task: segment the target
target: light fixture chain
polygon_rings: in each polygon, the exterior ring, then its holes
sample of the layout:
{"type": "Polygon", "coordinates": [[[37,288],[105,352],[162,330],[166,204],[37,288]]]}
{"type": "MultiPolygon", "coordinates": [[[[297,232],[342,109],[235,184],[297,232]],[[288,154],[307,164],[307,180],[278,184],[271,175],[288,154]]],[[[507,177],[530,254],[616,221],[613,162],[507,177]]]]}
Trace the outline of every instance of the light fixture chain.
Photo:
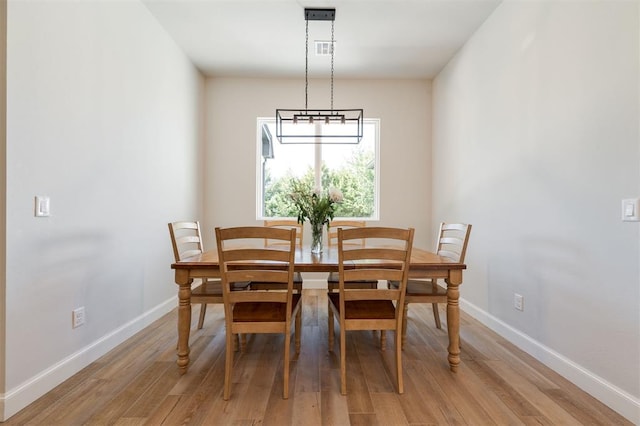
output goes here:
{"type": "Polygon", "coordinates": [[[331,113],[333,113],[334,89],[334,52],[335,48],[334,41],[334,20],[332,20],[331,23],[331,47],[330,45],[331,51],[331,103],[330,101],[331,109],[331,113]]]}
{"type": "Polygon", "coordinates": [[[306,20],[305,39],[305,113],[307,112],[308,108],[308,52],[309,26],[309,22],[310,21],[306,20]]]}
{"type": "MultiPolygon", "coordinates": [[[[305,109],[276,109],[276,137],[281,144],[357,144],[361,142],[363,137],[363,109],[334,109],[335,37],[335,8],[324,9],[305,8],[305,109]],[[318,21],[331,21],[331,36],[330,47],[331,51],[330,80],[330,109],[308,109],[309,87],[309,20],[318,21]],[[329,132],[323,132],[322,121],[326,125],[339,122],[340,126],[332,126],[335,131],[329,132]],[[301,121],[306,126],[297,126],[301,121]],[[307,125],[311,125],[309,131],[307,125]]],[[[317,55],[326,53],[317,51],[317,55]]],[[[320,46],[323,50],[326,46],[320,46]]]]}

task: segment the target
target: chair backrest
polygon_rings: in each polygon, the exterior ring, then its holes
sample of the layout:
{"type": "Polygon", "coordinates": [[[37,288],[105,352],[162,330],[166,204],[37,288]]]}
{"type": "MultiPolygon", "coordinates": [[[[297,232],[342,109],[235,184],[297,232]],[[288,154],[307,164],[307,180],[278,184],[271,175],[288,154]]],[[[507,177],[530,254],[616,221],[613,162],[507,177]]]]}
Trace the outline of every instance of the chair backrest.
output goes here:
{"type": "Polygon", "coordinates": [[[180,261],[186,258],[200,254],[204,251],[202,242],[200,226],[198,221],[191,222],[185,221],[169,223],[168,225],[171,238],[174,256],[176,262],[180,261]]]}
{"type": "Polygon", "coordinates": [[[247,227],[215,228],[221,276],[223,287],[223,296],[227,318],[233,318],[231,307],[234,303],[249,302],[274,302],[287,303],[287,312],[289,312],[292,300],[296,233],[295,229],[285,229],[264,227],[246,226],[247,227]],[[253,282],[287,284],[287,291],[263,291],[259,290],[243,291],[229,291],[235,283],[253,282]],[[273,240],[279,244],[279,248],[264,247],[262,243],[265,239],[273,240]]]}
{"type": "Polygon", "coordinates": [[[464,262],[468,242],[472,226],[469,224],[447,223],[442,222],[440,225],[436,249],[436,253],[455,262],[464,262]]]}
{"type": "MultiPolygon", "coordinates": [[[[393,300],[398,302],[396,318],[400,318],[399,312],[403,309],[404,298],[413,243],[414,229],[393,228],[387,227],[364,227],[347,229],[339,228],[338,233],[339,275],[340,276],[339,289],[341,294],[340,303],[351,300],[393,300]],[[345,289],[345,281],[384,280],[400,282],[400,287],[388,289],[345,289]],[[365,239],[365,248],[350,244],[351,240],[365,239]],[[344,266],[355,264],[354,269],[344,266]]],[[[345,312],[343,305],[340,312],[345,312]]]]}
{"type": "MultiPolygon", "coordinates": [[[[329,225],[328,234],[328,245],[330,246],[337,245],[338,239],[338,229],[340,228],[347,229],[365,227],[367,222],[363,220],[332,220],[329,225]]],[[[353,240],[349,243],[363,247],[365,242],[364,240],[353,240]]]]}
{"type": "MultiPolygon", "coordinates": [[[[296,245],[302,250],[303,244],[303,232],[304,226],[295,219],[273,219],[271,220],[264,220],[264,227],[287,229],[296,229],[296,245]]],[[[283,244],[281,241],[265,239],[264,242],[265,247],[272,246],[282,246],[283,244]]]]}

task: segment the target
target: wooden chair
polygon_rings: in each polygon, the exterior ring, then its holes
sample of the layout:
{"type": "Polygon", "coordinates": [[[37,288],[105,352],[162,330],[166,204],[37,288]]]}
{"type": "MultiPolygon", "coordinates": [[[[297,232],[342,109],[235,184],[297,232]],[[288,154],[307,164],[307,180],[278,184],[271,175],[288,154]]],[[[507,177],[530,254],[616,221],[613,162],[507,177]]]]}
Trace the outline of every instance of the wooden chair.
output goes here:
{"type": "MultiPolygon", "coordinates": [[[[264,226],[266,227],[284,229],[296,229],[296,245],[301,251],[303,242],[303,233],[304,227],[294,219],[275,219],[271,220],[264,220],[264,226]]],[[[251,282],[252,289],[286,289],[284,286],[272,283],[251,282]]],[[[302,292],[303,279],[301,273],[295,271],[294,278],[294,287],[298,292],[302,292]]],[[[264,239],[264,247],[276,248],[284,246],[281,240],[279,241],[271,239],[264,239]]]]}
{"type": "MultiPolygon", "coordinates": [[[[447,303],[447,291],[445,286],[439,285],[437,279],[408,279],[405,301],[402,345],[404,346],[406,338],[408,307],[409,303],[431,303],[433,311],[435,324],[438,329],[441,329],[441,322],[438,307],[438,303],[447,303]]],[[[472,226],[469,224],[448,224],[444,222],[440,224],[437,242],[435,251],[439,255],[456,262],[464,262],[468,242],[472,226]]],[[[389,288],[397,288],[399,283],[391,281],[387,283],[389,288]]]]}
{"type": "Polygon", "coordinates": [[[291,318],[295,316],[295,351],[299,354],[300,346],[301,316],[301,294],[293,291],[293,284],[296,232],[293,228],[289,230],[264,227],[237,227],[233,228],[215,228],[222,281],[226,328],[226,352],[224,390],[224,399],[229,400],[234,361],[233,336],[239,333],[284,333],[284,377],[283,398],[287,400],[289,392],[289,373],[291,318]],[[286,286],[286,291],[268,291],[264,290],[230,291],[235,282],[256,281],[286,286]],[[265,248],[262,241],[266,238],[290,243],[288,248],[265,248]],[[243,245],[235,245],[233,241],[241,241],[243,245]]]}
{"type": "MultiPolygon", "coordinates": [[[[330,224],[328,232],[328,245],[331,246],[337,245],[338,235],[338,228],[346,229],[357,228],[366,226],[366,222],[358,220],[333,220],[330,224]]],[[[378,282],[377,280],[362,280],[360,281],[351,281],[344,284],[348,288],[362,288],[366,289],[377,288],[378,282]]],[[[328,289],[331,292],[337,290],[339,279],[339,274],[336,272],[330,272],[327,279],[328,289]]],[[[354,247],[364,247],[365,242],[363,238],[359,240],[354,240],[348,244],[354,247]]]]}
{"type": "MultiPolygon", "coordinates": [[[[198,221],[192,222],[182,221],[168,224],[173,250],[175,261],[177,262],[196,255],[201,254],[204,250],[201,235],[201,229],[198,221]]],[[[223,304],[223,299],[221,283],[220,279],[213,279],[207,278],[202,280],[201,284],[191,290],[191,304],[200,304],[200,313],[198,323],[198,329],[202,329],[206,313],[207,304],[212,303],[223,304]]],[[[249,283],[236,283],[235,289],[242,289],[247,287],[249,283]]]]}
{"type": "MultiPolygon", "coordinates": [[[[298,223],[296,219],[272,219],[270,220],[264,220],[264,227],[274,227],[284,229],[289,229],[294,228],[297,230],[296,237],[296,246],[302,250],[303,244],[303,233],[304,227],[302,223],[298,223]]],[[[265,239],[265,247],[276,247],[283,244],[279,241],[265,239]]]]}
{"type": "Polygon", "coordinates": [[[401,342],[404,299],[414,233],[414,228],[405,229],[381,227],[366,228],[338,229],[339,271],[339,292],[328,292],[329,342],[329,350],[332,350],[334,341],[334,316],[339,319],[340,331],[340,361],[341,393],[346,395],[346,332],[353,330],[395,330],[395,357],[398,393],[403,394],[402,357],[401,342]],[[371,279],[399,281],[399,288],[351,289],[346,287],[345,282],[371,279]],[[346,249],[347,243],[359,239],[374,239],[379,243],[378,247],[365,243],[365,248],[358,247],[346,249]],[[346,269],[354,264],[354,268],[346,269]]]}

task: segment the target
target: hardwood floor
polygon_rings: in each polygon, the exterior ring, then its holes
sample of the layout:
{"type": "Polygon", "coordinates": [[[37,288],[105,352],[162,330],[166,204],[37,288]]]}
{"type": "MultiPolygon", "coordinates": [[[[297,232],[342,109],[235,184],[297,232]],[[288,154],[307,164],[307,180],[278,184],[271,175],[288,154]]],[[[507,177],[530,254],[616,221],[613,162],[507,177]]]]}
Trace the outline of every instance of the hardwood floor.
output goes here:
{"type": "Polygon", "coordinates": [[[478,425],[557,424],[622,425],[630,423],[607,407],[463,313],[461,317],[462,360],[458,373],[450,373],[446,356],[446,325],[441,331],[435,328],[430,305],[410,305],[407,342],[404,352],[405,394],[395,394],[393,374],[393,335],[388,336],[387,350],[382,353],[375,335],[369,332],[349,332],[347,361],[348,396],[340,395],[338,342],[332,352],[327,351],[327,296],[322,290],[305,290],[301,355],[292,361],[290,399],[282,400],[282,336],[249,335],[245,352],[236,356],[231,399],[225,403],[222,398],[224,363],[224,323],[222,306],[209,305],[204,329],[195,330],[198,308],[194,309],[191,343],[191,365],[186,375],[179,375],[175,356],[177,311],[171,312],[6,421],[5,425],[109,425],[212,424],[254,425],[380,425],[457,424],[478,425]]]}

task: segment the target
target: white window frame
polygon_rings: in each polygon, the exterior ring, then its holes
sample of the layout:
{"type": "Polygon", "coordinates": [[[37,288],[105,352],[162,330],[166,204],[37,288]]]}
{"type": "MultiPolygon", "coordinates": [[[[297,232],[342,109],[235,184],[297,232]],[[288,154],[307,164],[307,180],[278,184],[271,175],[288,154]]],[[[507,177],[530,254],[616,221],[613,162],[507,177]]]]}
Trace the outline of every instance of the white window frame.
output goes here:
{"type": "MultiPolygon", "coordinates": [[[[380,118],[363,118],[364,127],[373,124],[375,128],[374,153],[375,155],[374,192],[374,208],[372,216],[368,217],[336,217],[333,219],[350,219],[355,220],[380,221],[380,122],[380,118]]],[[[256,121],[256,186],[255,190],[256,196],[256,219],[260,221],[274,218],[266,217],[263,215],[264,205],[262,157],[262,125],[265,121],[275,123],[275,117],[258,117],[256,121]]],[[[320,163],[316,153],[314,159],[316,169],[320,163]]],[[[279,143],[273,133],[273,144],[279,143]]],[[[316,179],[318,179],[318,173],[316,173],[316,179]]]]}

